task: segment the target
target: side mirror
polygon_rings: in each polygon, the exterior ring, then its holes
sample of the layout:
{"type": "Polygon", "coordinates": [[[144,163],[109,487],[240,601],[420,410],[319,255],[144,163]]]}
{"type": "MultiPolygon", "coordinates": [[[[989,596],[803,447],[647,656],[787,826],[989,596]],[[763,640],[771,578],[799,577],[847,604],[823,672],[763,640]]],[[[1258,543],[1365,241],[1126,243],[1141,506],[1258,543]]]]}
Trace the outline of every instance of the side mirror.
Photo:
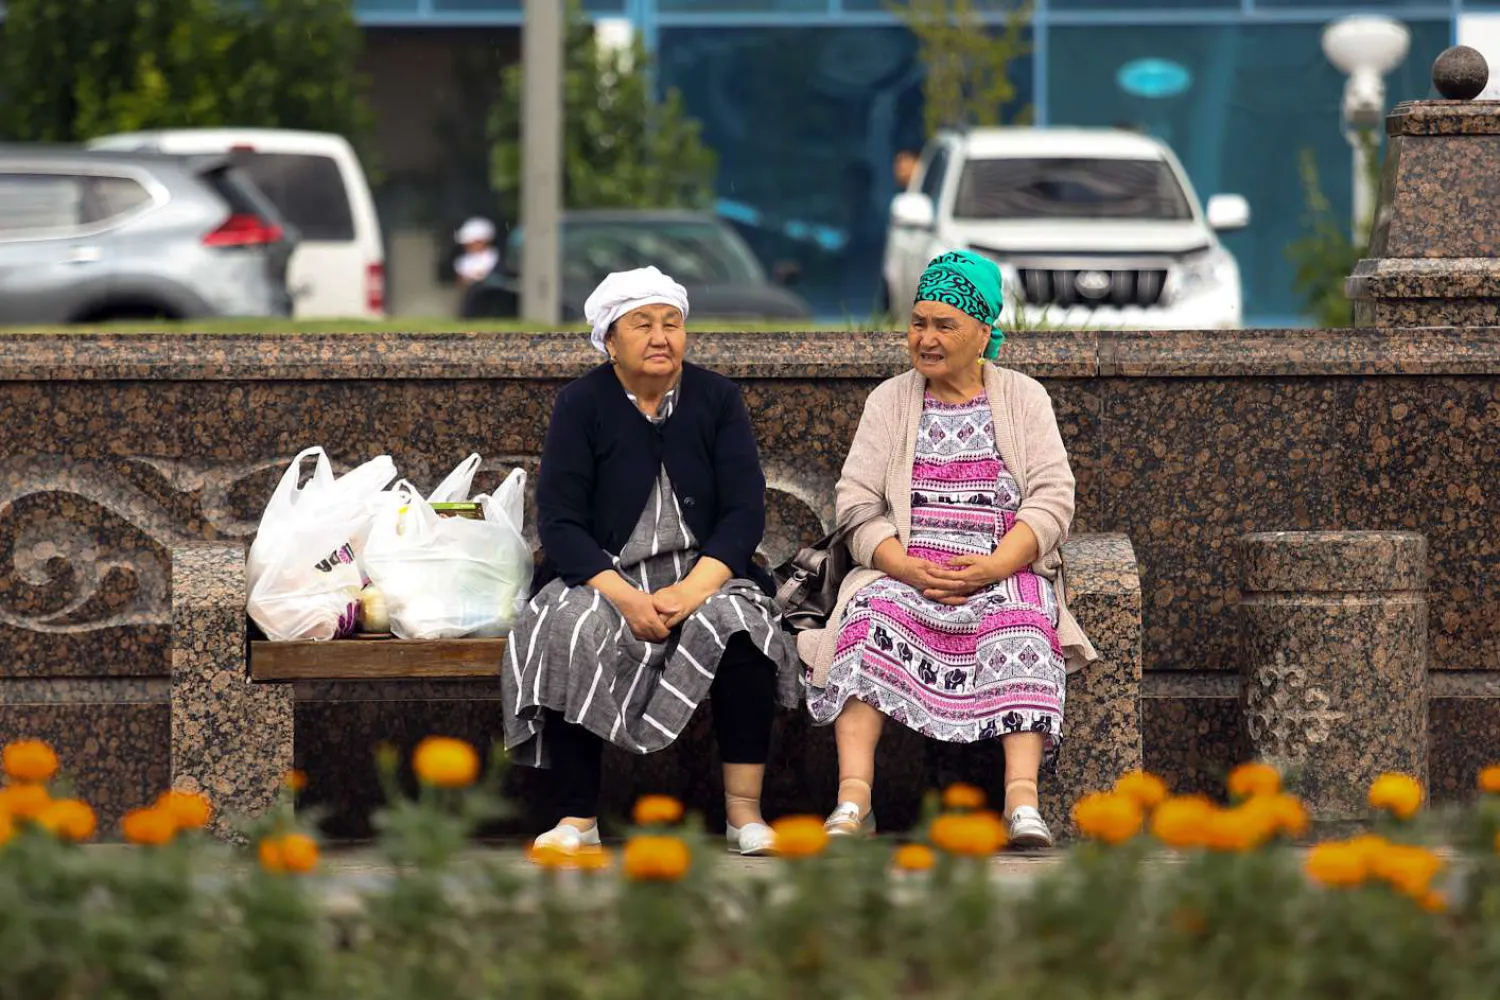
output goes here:
{"type": "Polygon", "coordinates": [[[1243,196],[1235,194],[1220,194],[1210,197],[1205,212],[1209,226],[1217,232],[1221,232],[1242,229],[1249,225],[1251,214],[1250,206],[1243,196]]]}
{"type": "Polygon", "coordinates": [[[892,203],[890,215],[892,222],[898,226],[917,229],[932,229],[935,223],[935,209],[931,199],[926,195],[919,192],[906,192],[896,196],[892,203]]]}
{"type": "Polygon", "coordinates": [[[802,270],[800,264],[792,260],[784,260],[776,263],[772,269],[772,278],[775,283],[787,287],[791,287],[799,282],[802,274],[802,270]]]}

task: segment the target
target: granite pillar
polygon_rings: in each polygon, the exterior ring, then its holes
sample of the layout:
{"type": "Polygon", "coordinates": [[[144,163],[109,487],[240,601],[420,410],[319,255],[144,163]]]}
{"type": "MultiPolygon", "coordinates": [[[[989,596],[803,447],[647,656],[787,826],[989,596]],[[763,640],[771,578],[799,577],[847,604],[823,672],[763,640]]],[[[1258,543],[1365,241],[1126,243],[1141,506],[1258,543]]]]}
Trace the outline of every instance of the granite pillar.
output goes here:
{"type": "Polygon", "coordinates": [[[1482,54],[1461,45],[1443,53],[1433,67],[1433,84],[1447,100],[1403,102],[1387,118],[1388,145],[1368,257],[1357,264],[1345,287],[1354,303],[1356,325],[1380,327],[1500,326],[1500,172],[1492,166],[1500,161],[1500,103],[1471,100],[1484,86],[1489,73],[1482,54]]]}
{"type": "Polygon", "coordinates": [[[262,813],[274,803],[286,772],[293,767],[293,693],[290,684],[255,685],[250,681],[247,653],[245,547],[240,544],[198,543],[175,547],[172,554],[171,727],[170,765],[173,788],[203,793],[215,806],[214,833],[231,838],[235,818],[262,813]]]}
{"type": "Polygon", "coordinates": [[[1071,837],[1070,806],[1086,793],[1109,788],[1122,773],[1143,767],[1141,712],[1142,650],[1140,575],[1130,538],[1120,533],[1079,536],[1064,546],[1065,594],[1070,608],[1095,646],[1100,659],[1068,677],[1063,745],[1055,775],[1043,794],[1043,811],[1053,829],[1071,837]]]}
{"type": "Polygon", "coordinates": [[[1255,755],[1281,769],[1291,790],[1304,797],[1316,822],[1355,822],[1368,816],[1366,793],[1371,780],[1383,772],[1404,772],[1426,782],[1428,761],[1426,538],[1413,532],[1330,532],[1253,533],[1239,539],[1241,590],[1239,612],[1244,722],[1255,755]]]}

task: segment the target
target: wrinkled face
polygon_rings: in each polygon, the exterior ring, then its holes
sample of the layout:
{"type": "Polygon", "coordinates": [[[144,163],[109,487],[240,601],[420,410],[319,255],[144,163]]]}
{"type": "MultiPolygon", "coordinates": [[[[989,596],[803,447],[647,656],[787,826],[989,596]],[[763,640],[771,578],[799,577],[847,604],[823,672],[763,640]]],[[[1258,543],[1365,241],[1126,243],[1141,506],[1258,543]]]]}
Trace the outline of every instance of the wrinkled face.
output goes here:
{"type": "Polygon", "coordinates": [[[922,301],[913,305],[908,326],[908,346],[914,368],[929,380],[949,381],[958,373],[975,367],[988,343],[990,328],[957,308],[946,303],[922,301]]]}
{"type": "Polygon", "coordinates": [[[630,312],[616,320],[606,338],[606,348],[622,373],[627,376],[650,377],[670,377],[680,373],[684,357],[686,334],[682,312],[677,307],[665,304],[648,304],[630,312]]]}

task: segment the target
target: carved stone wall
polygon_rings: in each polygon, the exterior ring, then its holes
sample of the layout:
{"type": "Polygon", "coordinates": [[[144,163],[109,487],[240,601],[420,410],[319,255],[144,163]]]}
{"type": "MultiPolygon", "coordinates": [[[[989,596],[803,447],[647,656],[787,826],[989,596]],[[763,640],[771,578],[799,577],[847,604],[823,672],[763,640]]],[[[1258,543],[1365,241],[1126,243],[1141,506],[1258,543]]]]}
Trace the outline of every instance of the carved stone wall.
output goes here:
{"type": "Polygon", "coordinates": [[[1239,610],[1245,692],[1245,728],[1258,757],[1279,766],[1290,787],[1305,799],[1315,820],[1335,823],[1360,821],[1370,813],[1365,798],[1370,783],[1383,772],[1407,773],[1426,781],[1428,765],[1426,546],[1420,534],[1392,532],[1279,532],[1248,535],[1239,542],[1242,594],[1239,610]]]}
{"type": "MultiPolygon", "coordinates": [[[[323,443],[342,468],[387,451],[412,481],[430,487],[472,450],[486,457],[478,486],[491,487],[517,463],[533,470],[556,389],[597,362],[582,338],[571,335],[307,335],[293,336],[0,336],[0,740],[27,733],[53,739],[108,811],[141,803],[168,781],[172,548],[182,542],[247,539],[282,468],[306,444],[323,443]]],[[[1186,789],[1217,787],[1226,769],[1249,752],[1240,712],[1233,540],[1251,530],[1417,530],[1429,540],[1432,779],[1438,798],[1467,794],[1479,763],[1500,758],[1500,545],[1493,483],[1500,482],[1500,330],[1464,329],[1120,333],[1036,332],[1011,338],[1001,362],[1041,379],[1050,391],[1079,483],[1076,531],[1126,534],[1142,566],[1145,761],[1186,789]]],[[[831,490],[869,389],[907,366],[900,335],[693,333],[693,359],[738,380],[751,410],[771,487],[768,559],[813,535],[828,517],[831,490]]],[[[497,729],[493,706],[442,685],[391,688],[321,685],[297,691],[298,760],[311,767],[325,804],[353,817],[375,792],[367,761],[374,742],[445,730],[483,737],[497,729]]]]}

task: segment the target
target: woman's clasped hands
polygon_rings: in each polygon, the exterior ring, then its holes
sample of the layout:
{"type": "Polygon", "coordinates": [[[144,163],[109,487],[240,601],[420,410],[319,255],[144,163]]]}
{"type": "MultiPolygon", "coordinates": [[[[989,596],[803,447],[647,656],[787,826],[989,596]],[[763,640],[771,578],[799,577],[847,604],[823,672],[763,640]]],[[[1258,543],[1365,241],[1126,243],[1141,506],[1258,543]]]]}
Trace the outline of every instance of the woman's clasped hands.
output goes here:
{"type": "Polygon", "coordinates": [[[984,555],[961,555],[952,557],[946,566],[935,562],[917,557],[907,556],[897,578],[921,592],[925,597],[949,606],[964,605],[970,597],[989,586],[1007,579],[1011,574],[1002,566],[994,554],[984,555]]]}

